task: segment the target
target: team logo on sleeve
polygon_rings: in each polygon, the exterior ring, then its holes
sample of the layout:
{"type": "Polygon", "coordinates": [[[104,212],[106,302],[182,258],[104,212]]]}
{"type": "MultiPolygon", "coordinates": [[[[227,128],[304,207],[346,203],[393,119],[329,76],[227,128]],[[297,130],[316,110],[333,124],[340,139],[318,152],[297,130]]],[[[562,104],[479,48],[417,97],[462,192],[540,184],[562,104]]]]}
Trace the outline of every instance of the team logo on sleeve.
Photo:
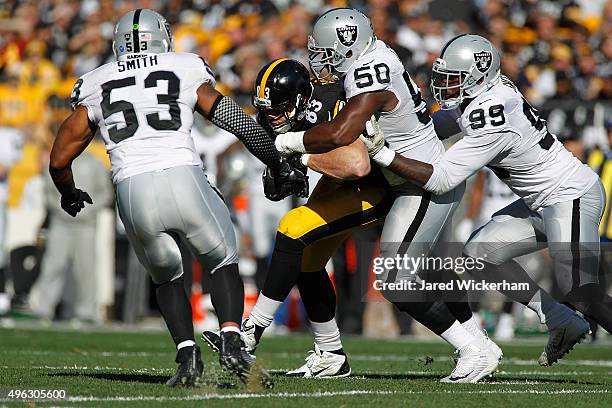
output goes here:
{"type": "Polygon", "coordinates": [[[484,50],[474,54],[474,59],[476,63],[476,68],[482,73],[486,73],[489,69],[492,63],[492,53],[484,50]]]}
{"type": "Polygon", "coordinates": [[[348,47],[352,46],[355,42],[357,38],[357,26],[352,25],[348,25],[343,27],[337,27],[336,29],[337,35],[340,41],[344,46],[348,47]]]}

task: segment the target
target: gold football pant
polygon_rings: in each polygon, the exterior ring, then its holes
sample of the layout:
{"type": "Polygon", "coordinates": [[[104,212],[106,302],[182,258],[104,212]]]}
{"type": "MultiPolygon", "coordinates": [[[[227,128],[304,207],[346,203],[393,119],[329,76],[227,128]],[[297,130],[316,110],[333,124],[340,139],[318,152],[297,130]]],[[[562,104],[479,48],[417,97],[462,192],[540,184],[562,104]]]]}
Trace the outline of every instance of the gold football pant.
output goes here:
{"type": "Polygon", "coordinates": [[[315,272],[324,269],[326,264],[338,247],[349,235],[352,230],[373,225],[383,221],[393,202],[390,196],[390,192],[382,175],[377,172],[360,180],[343,182],[327,177],[322,177],[307,203],[288,212],[280,221],[278,231],[285,236],[302,243],[305,247],[302,259],[302,272],[315,272]]]}

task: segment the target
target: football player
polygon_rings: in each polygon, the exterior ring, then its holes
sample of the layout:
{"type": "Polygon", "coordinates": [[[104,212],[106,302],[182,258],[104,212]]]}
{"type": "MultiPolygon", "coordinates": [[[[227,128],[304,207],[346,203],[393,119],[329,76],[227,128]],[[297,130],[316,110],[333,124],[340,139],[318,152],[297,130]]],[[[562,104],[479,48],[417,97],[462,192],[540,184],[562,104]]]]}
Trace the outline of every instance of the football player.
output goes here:
{"type": "MultiPolygon", "coordinates": [[[[372,225],[383,220],[390,207],[390,192],[377,166],[371,168],[367,151],[361,139],[353,143],[324,154],[298,155],[290,159],[306,173],[306,167],[323,174],[307,203],[288,212],[279,223],[270,269],[282,269],[290,276],[299,276],[296,283],[309,318],[314,338],[314,350],[309,353],[303,366],[288,372],[288,376],[328,378],[349,376],[351,369],[341,343],[340,335],[335,319],[336,297],[333,285],[324,267],[339,245],[344,241],[353,229],[372,225]]],[[[343,85],[337,82],[311,81],[308,69],[298,61],[285,58],[273,61],[262,68],[257,76],[253,104],[258,110],[257,121],[273,135],[306,129],[332,119],[342,108],[345,102],[343,85]]],[[[284,289],[286,281],[270,273],[263,287],[274,290],[278,286],[284,289]]],[[[218,348],[219,337],[213,332],[203,332],[203,338],[214,350],[218,348]]],[[[242,327],[247,333],[252,333],[253,327],[246,319],[242,327]]]]}
{"type": "MultiPolygon", "coordinates": [[[[328,11],[318,18],[309,37],[310,65],[316,76],[321,79],[342,80],[347,99],[346,106],[330,121],[321,123],[304,131],[287,132],[276,137],[276,148],[284,155],[322,153],[353,143],[364,130],[372,115],[381,115],[378,124],[384,132],[390,149],[408,157],[434,162],[443,154],[444,148],[437,136],[426,106],[416,85],[405,71],[397,55],[383,42],[376,39],[369,19],[358,10],[342,8],[328,11]]],[[[463,184],[443,195],[436,196],[389,172],[384,173],[392,188],[394,201],[386,218],[381,239],[381,257],[390,258],[405,254],[412,259],[430,254],[444,228],[448,225],[463,193],[463,184]]],[[[467,303],[444,304],[412,298],[412,293],[384,291],[385,297],[453,345],[459,352],[460,358],[454,371],[442,381],[457,382],[476,382],[496,369],[502,353],[482,332],[467,303]]],[[[300,275],[287,272],[300,269],[293,267],[271,268],[267,279],[271,284],[264,288],[249,318],[243,325],[248,343],[256,344],[265,328],[270,324],[274,313],[300,275]]],[[[417,271],[391,269],[382,274],[387,283],[402,280],[415,280],[417,271]]],[[[280,237],[288,248],[299,248],[306,245],[298,239],[285,234],[280,237]]],[[[284,265],[299,264],[300,260],[285,256],[284,265]]]]}
{"type": "MultiPolygon", "coordinates": [[[[245,349],[238,330],[243,312],[243,284],[238,271],[237,243],[229,213],[219,193],[208,183],[190,133],[196,110],[219,127],[236,135],[255,156],[269,166],[279,183],[306,185],[304,175],[282,160],[264,129],[241,110],[234,101],[215,90],[215,78],[208,64],[196,54],[174,53],[172,37],[166,20],[153,10],[139,9],[125,14],[115,26],[113,48],[117,61],[106,64],[84,75],[76,82],[71,97],[73,112],[61,125],[51,152],[49,170],[60,193],[62,208],[74,217],[92,198],[74,186],[71,164],[98,132],[104,140],[110,157],[118,209],[129,239],[139,259],[153,279],[159,308],[177,348],[177,372],[166,385],[194,385],[203,372],[200,351],[194,340],[191,307],[184,287],[181,257],[176,241],[181,238],[212,277],[211,295],[221,326],[220,364],[246,381],[253,361],[245,349]]],[[[271,386],[269,378],[262,372],[264,385],[271,386]]]]}
{"type": "MultiPolygon", "coordinates": [[[[446,43],[433,67],[431,87],[436,99],[443,109],[452,110],[464,137],[435,162],[429,163],[397,154],[382,146],[372,144],[370,152],[378,158],[377,162],[401,176],[413,181],[434,194],[446,194],[485,165],[491,168],[520,198],[494,214],[488,223],[473,233],[464,248],[464,255],[485,260],[485,277],[489,279],[504,279],[516,282],[531,282],[529,276],[513,258],[536,251],[546,242],[553,262],[555,274],[564,295],[562,300],[596,321],[610,332],[612,315],[610,299],[597,282],[599,255],[598,225],[605,205],[605,193],[597,175],[569,152],[547,129],[545,122],[512,83],[500,73],[500,54],[488,40],[476,35],[463,34],[446,43]]],[[[550,338],[538,362],[544,366],[554,364],[588,333],[589,325],[572,310],[553,299],[533,282],[527,293],[503,292],[508,296],[524,304],[537,313],[549,329],[550,338]]]]}

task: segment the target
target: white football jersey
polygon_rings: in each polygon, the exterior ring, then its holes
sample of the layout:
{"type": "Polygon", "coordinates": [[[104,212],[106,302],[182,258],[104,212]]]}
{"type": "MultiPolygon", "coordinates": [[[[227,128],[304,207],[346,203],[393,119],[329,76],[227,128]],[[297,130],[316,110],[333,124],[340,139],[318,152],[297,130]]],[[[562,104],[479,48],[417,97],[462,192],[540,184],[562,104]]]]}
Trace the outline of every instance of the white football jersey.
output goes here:
{"type": "Polygon", "coordinates": [[[98,128],[106,146],[112,166],[113,182],[117,183],[126,178],[146,172],[157,171],[182,165],[203,165],[196,151],[191,133],[194,118],[193,113],[197,98],[196,91],[201,84],[207,82],[215,86],[214,75],[204,60],[195,54],[185,53],[164,53],[147,55],[138,58],[108,63],[82,76],[75,85],[71,97],[73,108],[77,105],[86,106],[90,122],[98,128]]]}
{"type": "Polygon", "coordinates": [[[436,162],[444,152],[444,147],[437,136],[425,102],[422,98],[420,90],[405,70],[396,53],[383,42],[378,39],[370,50],[357,60],[348,71],[344,79],[344,85],[347,99],[363,93],[385,90],[393,92],[399,101],[397,105],[392,111],[381,113],[379,123],[385,135],[385,140],[389,143],[389,148],[408,158],[431,163],[436,162]]]}
{"type": "Polygon", "coordinates": [[[424,188],[433,191],[439,190],[442,184],[454,185],[464,180],[476,171],[486,165],[535,211],[556,203],[572,200],[581,196],[598,180],[598,176],[588,167],[571,154],[548,130],[545,123],[517,89],[511,81],[503,76],[495,86],[470,100],[464,100],[461,107],[461,115],[457,122],[465,135],[445,153],[441,161],[434,166],[434,173],[424,188]]]}
{"type": "Polygon", "coordinates": [[[476,229],[488,222],[494,213],[504,208],[519,198],[516,194],[489,169],[483,169],[485,176],[481,205],[473,227],[476,229]]]}

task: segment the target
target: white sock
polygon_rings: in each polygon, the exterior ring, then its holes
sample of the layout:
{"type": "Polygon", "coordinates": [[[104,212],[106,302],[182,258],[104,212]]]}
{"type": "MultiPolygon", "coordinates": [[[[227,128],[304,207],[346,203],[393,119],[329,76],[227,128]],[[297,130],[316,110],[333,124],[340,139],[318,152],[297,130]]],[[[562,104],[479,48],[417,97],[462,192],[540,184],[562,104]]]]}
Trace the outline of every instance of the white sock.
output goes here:
{"type": "Polygon", "coordinates": [[[270,326],[273,321],[274,316],[276,312],[280,306],[283,302],[274,300],[269,298],[262,294],[260,294],[255,305],[250,314],[249,318],[255,325],[266,328],[270,326]]]}
{"type": "Polygon", "coordinates": [[[476,342],[478,340],[469,332],[456,320],[447,330],[443,332],[440,336],[456,349],[459,350],[463,348],[469,344],[476,342]]]}
{"type": "Polygon", "coordinates": [[[482,339],[486,338],[481,328],[477,315],[473,314],[471,318],[467,321],[460,324],[468,331],[468,332],[478,339],[482,339]]]}
{"type": "Polygon", "coordinates": [[[536,313],[538,316],[541,324],[545,324],[546,322],[546,317],[542,309],[541,294],[541,290],[538,290],[529,302],[528,301],[527,307],[536,313]]]}
{"type": "Polygon", "coordinates": [[[177,350],[180,350],[181,348],[194,346],[196,343],[192,340],[187,340],[180,342],[177,346],[177,350]]]}
{"type": "Polygon", "coordinates": [[[320,323],[310,321],[315,343],[322,351],[333,351],[341,349],[342,345],[340,337],[340,333],[335,319],[329,320],[331,321],[320,323]]]}
{"type": "Polygon", "coordinates": [[[223,332],[233,332],[240,333],[240,328],[236,326],[224,326],[226,327],[222,327],[220,331],[223,332]]]}

